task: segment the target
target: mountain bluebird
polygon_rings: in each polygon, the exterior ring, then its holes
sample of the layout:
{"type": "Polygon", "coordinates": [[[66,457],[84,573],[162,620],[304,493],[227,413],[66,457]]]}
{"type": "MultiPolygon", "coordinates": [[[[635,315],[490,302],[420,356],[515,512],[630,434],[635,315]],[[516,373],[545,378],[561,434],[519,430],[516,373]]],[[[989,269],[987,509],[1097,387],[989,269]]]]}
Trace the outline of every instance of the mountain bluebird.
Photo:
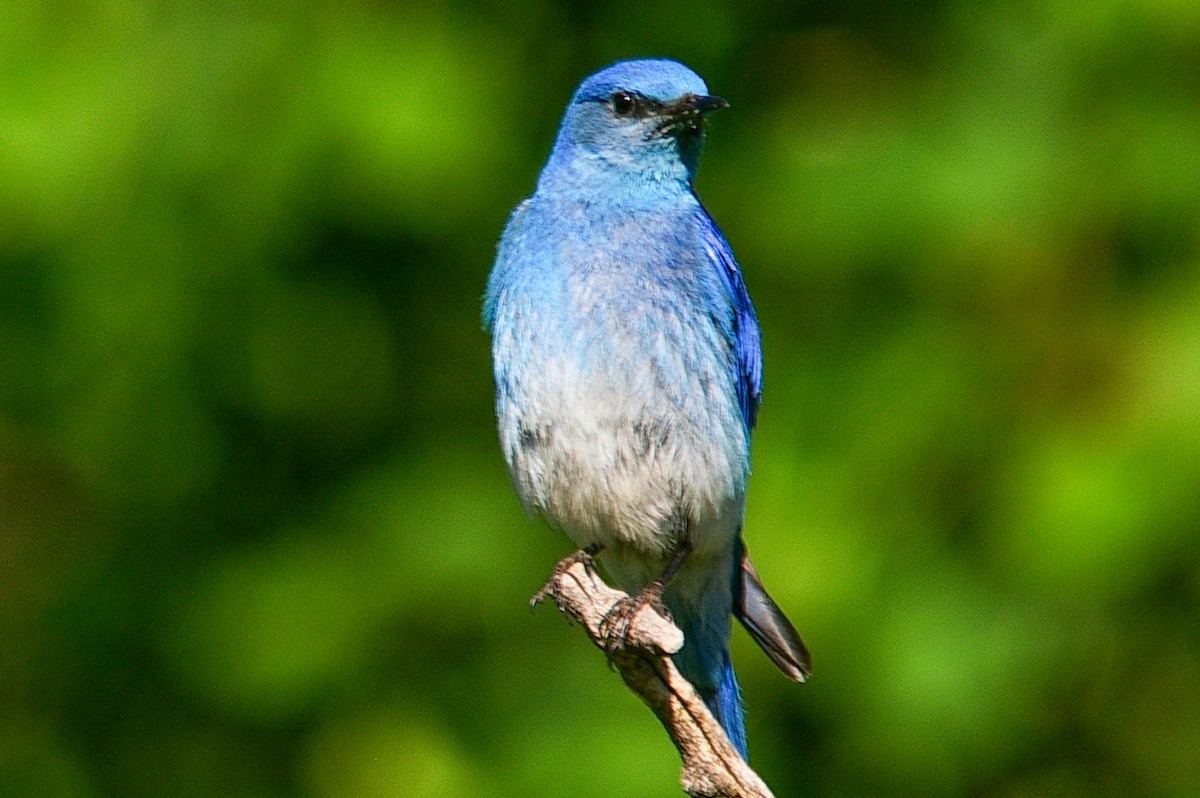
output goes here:
{"type": "Polygon", "coordinates": [[[565,531],[581,549],[558,567],[599,555],[611,577],[634,598],[617,609],[610,645],[621,646],[631,616],[644,604],[664,605],[686,638],[674,663],[698,691],[744,757],[746,744],[739,691],[728,654],[731,615],[736,616],[776,665],[790,678],[803,682],[811,670],[810,656],[792,625],[764,590],[747,556],[741,533],[751,434],[761,393],[761,355],[756,317],[730,247],[694,192],[692,180],[701,150],[706,115],[728,103],[709,94],[704,80],[679,62],[655,59],[617,62],[586,77],[571,98],[533,195],[514,208],[503,233],[486,291],[483,318],[491,332],[499,437],[511,477],[524,507],[565,531]]]}

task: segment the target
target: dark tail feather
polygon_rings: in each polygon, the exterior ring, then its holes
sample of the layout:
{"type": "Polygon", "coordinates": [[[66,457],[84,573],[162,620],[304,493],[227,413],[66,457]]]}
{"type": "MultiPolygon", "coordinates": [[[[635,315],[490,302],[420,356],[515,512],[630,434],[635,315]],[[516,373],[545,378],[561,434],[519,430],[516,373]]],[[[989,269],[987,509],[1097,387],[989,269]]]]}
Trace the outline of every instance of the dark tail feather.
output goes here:
{"type": "Polygon", "coordinates": [[[756,571],[749,559],[743,544],[739,540],[740,566],[734,580],[734,614],[755,641],[782,672],[790,678],[798,682],[805,682],[812,670],[811,656],[792,624],[766,592],[756,571]]]}

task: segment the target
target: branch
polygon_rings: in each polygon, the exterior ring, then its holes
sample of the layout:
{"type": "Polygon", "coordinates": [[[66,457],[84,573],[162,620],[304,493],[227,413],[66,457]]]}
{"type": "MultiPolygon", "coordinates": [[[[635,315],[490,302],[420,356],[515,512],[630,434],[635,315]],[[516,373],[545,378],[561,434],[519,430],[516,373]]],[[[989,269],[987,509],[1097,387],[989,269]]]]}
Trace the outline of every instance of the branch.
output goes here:
{"type": "MultiPolygon", "coordinates": [[[[668,620],[648,607],[637,614],[630,626],[624,648],[610,653],[609,659],[626,684],[656,715],[667,731],[682,759],[681,786],[692,798],[772,798],[771,792],[740,756],[711,712],[692,686],[678,671],[669,656],[680,650],[684,641],[682,632],[668,620]]],[[[552,577],[549,592],[562,612],[580,623],[596,646],[607,652],[607,640],[599,631],[601,620],[626,593],[608,587],[594,571],[579,563],[552,577]]]]}

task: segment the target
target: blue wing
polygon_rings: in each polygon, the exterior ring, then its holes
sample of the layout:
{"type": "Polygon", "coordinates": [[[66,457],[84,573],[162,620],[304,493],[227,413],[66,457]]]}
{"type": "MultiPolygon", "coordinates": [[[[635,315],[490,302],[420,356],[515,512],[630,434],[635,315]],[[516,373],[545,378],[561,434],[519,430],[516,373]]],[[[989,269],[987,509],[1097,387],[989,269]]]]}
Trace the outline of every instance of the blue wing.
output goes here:
{"type": "Polygon", "coordinates": [[[753,428],[761,398],[762,384],[762,363],[759,330],[755,313],[741,274],[728,243],[716,224],[704,209],[698,209],[698,224],[706,251],[728,294],[734,311],[733,326],[733,345],[737,368],[737,390],[739,404],[747,429],[753,428]]]}

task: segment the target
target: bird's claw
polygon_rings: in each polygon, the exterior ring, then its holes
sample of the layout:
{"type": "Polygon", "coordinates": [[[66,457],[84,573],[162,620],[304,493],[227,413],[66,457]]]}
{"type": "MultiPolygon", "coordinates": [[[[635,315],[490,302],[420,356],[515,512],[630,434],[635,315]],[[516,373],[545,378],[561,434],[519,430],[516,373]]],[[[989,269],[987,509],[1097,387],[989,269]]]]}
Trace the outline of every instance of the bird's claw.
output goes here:
{"type": "Polygon", "coordinates": [[[599,626],[600,636],[605,640],[607,653],[611,656],[625,648],[629,632],[637,616],[643,609],[650,608],[667,619],[672,621],[670,613],[662,602],[663,584],[658,581],[653,581],[633,595],[624,597],[617,601],[601,620],[599,626]]]}
{"type": "Polygon", "coordinates": [[[554,600],[556,604],[561,604],[560,581],[567,571],[575,565],[581,563],[590,572],[595,572],[594,552],[584,549],[580,549],[557,562],[548,578],[533,595],[530,600],[530,609],[534,609],[548,597],[554,600]]]}

